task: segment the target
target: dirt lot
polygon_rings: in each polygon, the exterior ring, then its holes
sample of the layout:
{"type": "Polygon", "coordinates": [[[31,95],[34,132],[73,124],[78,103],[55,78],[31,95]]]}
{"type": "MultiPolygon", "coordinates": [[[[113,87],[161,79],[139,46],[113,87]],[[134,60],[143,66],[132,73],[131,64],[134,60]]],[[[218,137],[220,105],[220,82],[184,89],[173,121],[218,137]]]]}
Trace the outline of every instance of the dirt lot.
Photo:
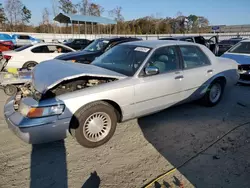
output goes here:
{"type": "MultiPolygon", "coordinates": [[[[80,146],[70,137],[63,142],[57,142],[48,144],[31,146],[26,144],[21,141],[9,131],[4,121],[2,107],[7,97],[1,91],[0,96],[1,115],[0,126],[0,188],[18,187],[45,188],[45,187],[96,188],[100,182],[100,187],[141,187],[160,174],[179,165],[204,148],[232,128],[240,124],[250,122],[250,87],[236,86],[232,89],[228,90],[220,104],[213,108],[207,108],[194,104],[188,104],[172,108],[156,114],[124,123],[119,125],[114,137],[106,144],[96,149],[87,149],[80,146]]],[[[250,123],[237,129],[177,171],[156,182],[153,187],[184,187],[206,187],[250,187],[250,123]]]]}

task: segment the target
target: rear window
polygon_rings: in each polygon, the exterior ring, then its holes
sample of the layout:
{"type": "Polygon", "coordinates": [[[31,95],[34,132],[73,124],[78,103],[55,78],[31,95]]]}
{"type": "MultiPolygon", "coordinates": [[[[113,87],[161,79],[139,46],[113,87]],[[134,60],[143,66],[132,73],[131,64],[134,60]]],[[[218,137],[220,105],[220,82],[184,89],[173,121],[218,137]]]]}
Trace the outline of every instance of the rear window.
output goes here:
{"type": "Polygon", "coordinates": [[[24,40],[29,40],[31,38],[29,36],[25,35],[20,35],[16,38],[24,40]]]}
{"type": "Polygon", "coordinates": [[[180,41],[193,42],[194,42],[192,38],[181,38],[180,41]]]}
{"type": "Polygon", "coordinates": [[[224,41],[220,41],[219,44],[223,44],[234,45],[238,43],[239,42],[241,41],[239,40],[222,40],[224,41]]]}
{"type": "Polygon", "coordinates": [[[219,44],[230,44],[229,40],[222,40],[224,41],[220,41],[219,44]]]}
{"type": "Polygon", "coordinates": [[[241,42],[237,44],[235,46],[228,51],[231,53],[239,53],[250,54],[250,42],[241,42]]]}
{"type": "Polygon", "coordinates": [[[26,49],[34,45],[25,45],[27,46],[23,46],[14,50],[17,52],[18,52],[26,49]]]}
{"type": "Polygon", "coordinates": [[[176,40],[178,39],[172,38],[161,38],[158,40],[176,40]]]}

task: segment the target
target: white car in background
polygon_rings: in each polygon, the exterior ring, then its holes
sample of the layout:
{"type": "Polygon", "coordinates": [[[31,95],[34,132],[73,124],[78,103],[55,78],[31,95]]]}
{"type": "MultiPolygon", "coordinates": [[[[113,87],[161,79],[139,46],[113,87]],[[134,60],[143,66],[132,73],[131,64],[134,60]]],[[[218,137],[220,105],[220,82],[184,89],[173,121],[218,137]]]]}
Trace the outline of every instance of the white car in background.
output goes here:
{"type": "Polygon", "coordinates": [[[56,57],[65,53],[72,52],[76,50],[62,44],[54,43],[40,43],[38,44],[32,45],[27,45],[16,49],[12,51],[7,51],[2,54],[3,59],[1,63],[4,64],[4,68],[21,68],[30,69],[40,62],[55,58],[56,57]]]}

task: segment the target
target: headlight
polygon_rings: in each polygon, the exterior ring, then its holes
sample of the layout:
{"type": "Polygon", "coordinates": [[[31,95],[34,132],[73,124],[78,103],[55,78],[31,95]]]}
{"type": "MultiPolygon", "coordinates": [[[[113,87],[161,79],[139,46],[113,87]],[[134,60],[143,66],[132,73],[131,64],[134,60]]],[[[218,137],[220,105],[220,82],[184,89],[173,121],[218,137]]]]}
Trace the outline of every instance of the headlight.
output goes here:
{"type": "Polygon", "coordinates": [[[20,113],[25,116],[29,118],[35,118],[51,116],[55,115],[59,115],[63,113],[65,106],[63,105],[59,105],[44,107],[30,107],[23,104],[21,104],[19,110],[20,113]]]}

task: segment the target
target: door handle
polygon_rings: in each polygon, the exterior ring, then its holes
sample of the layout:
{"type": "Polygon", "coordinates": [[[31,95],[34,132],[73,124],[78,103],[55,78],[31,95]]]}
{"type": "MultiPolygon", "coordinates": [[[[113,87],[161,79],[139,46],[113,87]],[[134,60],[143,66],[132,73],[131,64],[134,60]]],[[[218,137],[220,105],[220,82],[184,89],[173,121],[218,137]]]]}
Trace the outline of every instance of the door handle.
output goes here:
{"type": "Polygon", "coordinates": [[[182,80],[184,78],[181,74],[180,76],[176,76],[175,79],[178,80],[182,80]]]}
{"type": "Polygon", "coordinates": [[[208,74],[212,74],[213,72],[213,70],[208,70],[207,72],[208,74]]]}

